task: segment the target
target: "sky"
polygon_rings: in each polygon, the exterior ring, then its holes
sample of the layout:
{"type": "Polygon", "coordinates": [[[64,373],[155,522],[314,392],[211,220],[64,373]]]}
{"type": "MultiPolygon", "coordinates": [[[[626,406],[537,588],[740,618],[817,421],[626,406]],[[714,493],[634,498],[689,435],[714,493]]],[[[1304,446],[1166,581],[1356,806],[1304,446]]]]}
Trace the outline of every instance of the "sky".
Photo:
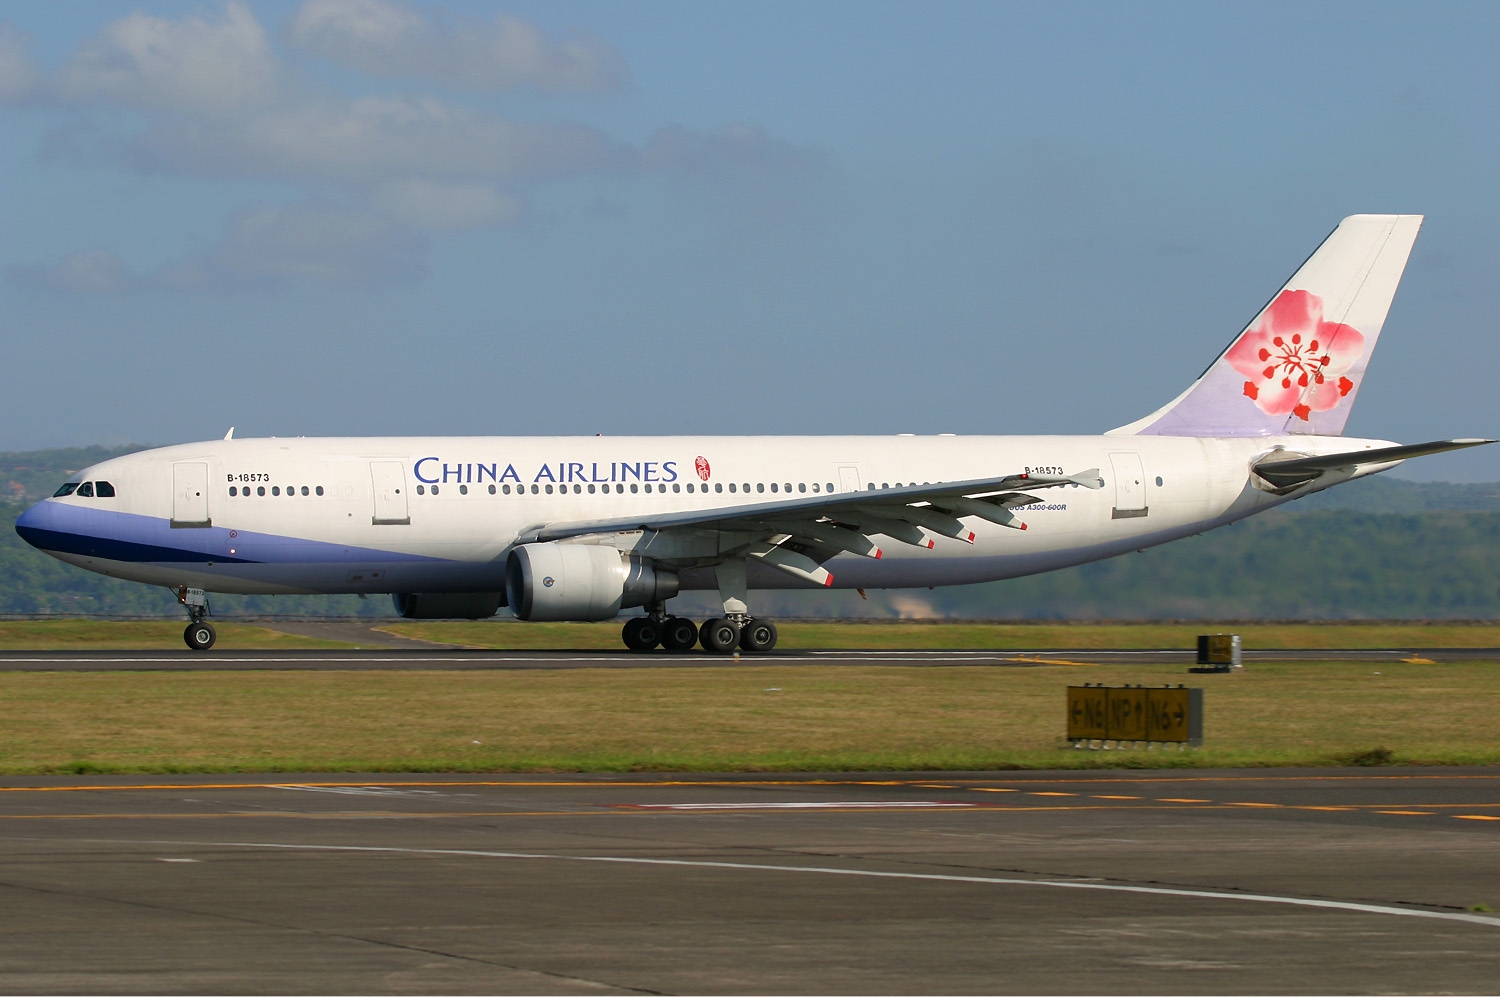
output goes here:
{"type": "MultiPolygon", "coordinates": [[[[1500,59],[1500,5],[1473,3],[435,3],[376,0],[40,4],[0,1],[0,450],[256,435],[1097,433],[1139,418],[1190,384],[1345,214],[1401,212],[1428,216],[1346,432],[1403,442],[1500,434],[1500,59]]],[[[1500,482],[1499,446],[1407,463],[1405,477],[1500,482]]]]}

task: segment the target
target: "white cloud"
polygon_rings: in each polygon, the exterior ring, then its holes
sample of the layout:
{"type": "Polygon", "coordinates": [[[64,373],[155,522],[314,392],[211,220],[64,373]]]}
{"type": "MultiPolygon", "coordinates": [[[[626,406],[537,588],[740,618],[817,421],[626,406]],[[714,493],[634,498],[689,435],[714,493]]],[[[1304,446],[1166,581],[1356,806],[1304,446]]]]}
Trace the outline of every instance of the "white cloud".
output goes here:
{"type": "Polygon", "coordinates": [[[226,5],[221,19],[215,23],[193,15],[176,21],[135,13],[112,23],[63,65],[56,79],[56,93],[65,99],[118,103],[183,112],[216,114],[263,104],[277,97],[282,70],[271,52],[264,30],[246,5],[236,2],[226,5]]]}
{"type": "Polygon", "coordinates": [[[36,264],[11,267],[6,274],[10,282],[18,286],[45,290],[87,294],[113,294],[133,289],[138,282],[117,255],[100,247],[68,254],[55,264],[36,264]]]}
{"type": "Polygon", "coordinates": [[[388,218],[366,211],[330,205],[298,204],[267,207],[244,212],[232,218],[227,235],[219,244],[167,268],[154,279],[159,283],[175,287],[208,289],[288,282],[386,283],[423,276],[423,240],[388,218]]]}
{"type": "Polygon", "coordinates": [[[0,101],[14,101],[28,96],[35,88],[39,78],[38,71],[26,51],[24,38],[10,23],[0,23],[0,101]]]}
{"type": "Polygon", "coordinates": [[[512,15],[498,14],[492,22],[441,23],[405,5],[381,0],[306,0],[291,25],[291,38],[298,44],[337,63],[377,77],[423,79],[450,86],[487,90],[502,90],[525,87],[549,91],[599,92],[620,89],[628,79],[624,62],[614,50],[595,38],[579,37],[557,42],[547,39],[537,27],[512,15]]]}
{"type": "Polygon", "coordinates": [[[459,229],[498,226],[514,221],[524,212],[525,205],[519,198],[485,184],[449,184],[417,179],[380,184],[372,192],[372,203],[376,208],[415,228],[427,230],[459,229]]]}
{"type": "Polygon", "coordinates": [[[174,117],[156,121],[126,145],[138,167],[224,176],[272,176],[301,179],[371,182],[410,178],[496,180],[555,177],[585,171],[607,171],[628,165],[632,152],[599,132],[579,125],[520,122],[427,98],[371,97],[351,101],[325,100],[278,108],[218,122],[174,117]]]}

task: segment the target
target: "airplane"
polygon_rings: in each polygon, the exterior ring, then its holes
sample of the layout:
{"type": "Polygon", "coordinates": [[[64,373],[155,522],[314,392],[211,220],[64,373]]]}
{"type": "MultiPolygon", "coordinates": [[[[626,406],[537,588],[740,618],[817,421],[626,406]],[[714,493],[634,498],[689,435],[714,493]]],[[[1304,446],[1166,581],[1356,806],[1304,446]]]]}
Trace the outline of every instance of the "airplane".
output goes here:
{"type": "Polygon", "coordinates": [[[1096,436],[1000,436],[233,438],[165,447],[112,459],[85,469],[17,518],[16,530],[28,543],[64,561],[98,573],[173,588],[190,617],[184,642],[199,652],[216,643],[206,593],[390,594],[406,618],[487,618],[504,606],[524,621],[602,621],[639,607],[622,627],[623,644],[632,651],[767,652],[778,643],[775,622],[751,612],[750,591],[781,588],[894,588],[966,584],[1030,575],[1115,556],[1204,532],[1415,457],[1494,442],[1459,438],[1411,445],[1341,435],[1422,221],[1421,215],[1354,215],[1345,219],[1199,377],[1172,401],[1137,421],[1096,436]],[[668,602],[681,591],[717,589],[723,613],[700,624],[668,612],[668,602]]]}

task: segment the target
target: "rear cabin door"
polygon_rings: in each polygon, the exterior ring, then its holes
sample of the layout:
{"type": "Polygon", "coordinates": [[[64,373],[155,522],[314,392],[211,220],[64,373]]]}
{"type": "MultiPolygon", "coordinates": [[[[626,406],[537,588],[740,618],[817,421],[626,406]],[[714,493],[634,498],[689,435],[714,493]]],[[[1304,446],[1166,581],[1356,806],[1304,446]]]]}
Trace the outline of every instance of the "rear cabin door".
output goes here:
{"type": "Polygon", "coordinates": [[[374,500],[372,523],[376,525],[410,525],[410,520],[403,464],[399,461],[371,461],[370,466],[374,500]]]}
{"type": "Polygon", "coordinates": [[[172,464],[173,488],[172,514],[170,524],[171,528],[204,528],[212,526],[208,510],[209,465],[205,462],[180,462],[172,464]]]}
{"type": "Polygon", "coordinates": [[[1139,452],[1109,454],[1115,481],[1115,505],[1112,511],[1112,519],[1145,517],[1148,513],[1145,490],[1145,477],[1139,452]]]}

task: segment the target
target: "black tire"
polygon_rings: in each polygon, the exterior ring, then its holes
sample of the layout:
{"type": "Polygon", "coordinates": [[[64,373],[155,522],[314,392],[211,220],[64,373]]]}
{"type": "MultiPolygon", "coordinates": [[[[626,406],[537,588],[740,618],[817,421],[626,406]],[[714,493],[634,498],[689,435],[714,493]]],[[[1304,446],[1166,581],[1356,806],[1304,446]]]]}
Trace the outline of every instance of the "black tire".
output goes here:
{"type": "Polygon", "coordinates": [[[646,617],[635,617],[626,622],[622,631],[622,637],[626,647],[632,652],[641,653],[648,652],[654,649],[660,641],[660,629],[655,622],[646,617]]]}
{"type": "Polygon", "coordinates": [[[213,646],[216,640],[216,633],[212,625],[205,622],[189,623],[184,633],[184,639],[187,646],[191,649],[197,651],[207,650],[213,646]]]}
{"type": "Polygon", "coordinates": [[[699,635],[702,646],[711,653],[728,654],[733,652],[739,643],[740,633],[738,625],[726,618],[714,618],[705,622],[700,629],[699,635]]]}
{"type": "Polygon", "coordinates": [[[661,643],[664,649],[670,652],[679,653],[689,651],[696,645],[699,637],[698,627],[691,619],[674,617],[668,619],[661,629],[661,643]]]}
{"type": "Polygon", "coordinates": [[[739,645],[746,653],[763,653],[771,651],[777,643],[778,633],[776,626],[770,620],[752,619],[742,628],[739,645]]]}

